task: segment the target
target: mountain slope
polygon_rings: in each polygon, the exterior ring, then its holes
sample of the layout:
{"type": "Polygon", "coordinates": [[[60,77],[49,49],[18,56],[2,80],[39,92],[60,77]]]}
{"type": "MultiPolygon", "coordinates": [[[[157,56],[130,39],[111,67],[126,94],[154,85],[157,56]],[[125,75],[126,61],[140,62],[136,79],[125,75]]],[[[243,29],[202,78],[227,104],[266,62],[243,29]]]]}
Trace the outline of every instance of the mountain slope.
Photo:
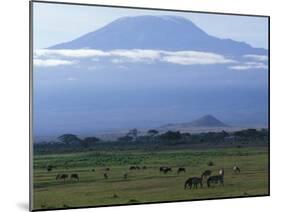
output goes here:
{"type": "Polygon", "coordinates": [[[179,128],[189,128],[204,127],[208,128],[217,127],[228,127],[228,125],[227,125],[216,118],[214,116],[210,115],[206,115],[202,117],[193,121],[187,123],[173,124],[169,124],[161,126],[160,128],[164,128],[168,129],[170,128],[174,129],[179,128]]]}
{"type": "Polygon", "coordinates": [[[224,127],[228,126],[213,116],[211,115],[206,115],[202,117],[186,124],[182,124],[186,127],[217,127],[224,127]]]}
{"type": "Polygon", "coordinates": [[[50,47],[52,49],[79,49],[83,48],[107,50],[118,49],[158,49],[174,51],[184,50],[205,51],[231,55],[256,54],[266,54],[267,50],[259,48],[254,48],[243,42],[238,42],[228,39],[220,39],[209,35],[202,30],[190,21],[184,18],[176,16],[137,16],[133,17],[126,17],[120,18],[95,31],[86,34],[69,42],[63,43],[50,47]]]}

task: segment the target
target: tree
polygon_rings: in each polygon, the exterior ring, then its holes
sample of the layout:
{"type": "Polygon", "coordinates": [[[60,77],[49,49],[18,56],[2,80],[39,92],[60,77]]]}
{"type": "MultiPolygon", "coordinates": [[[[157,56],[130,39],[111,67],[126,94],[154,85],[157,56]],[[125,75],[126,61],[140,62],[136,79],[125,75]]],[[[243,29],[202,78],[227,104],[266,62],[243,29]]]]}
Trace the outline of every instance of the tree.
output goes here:
{"type": "Polygon", "coordinates": [[[182,136],[186,138],[188,138],[192,135],[190,133],[186,132],[187,133],[182,133],[182,136]]]}
{"type": "Polygon", "coordinates": [[[100,139],[96,137],[87,137],[82,140],[80,140],[80,145],[86,148],[87,148],[95,144],[100,141],[100,139]]]}
{"type": "Polygon", "coordinates": [[[154,129],[150,129],[152,130],[148,130],[147,133],[148,136],[153,137],[155,136],[160,132],[154,129]]]}
{"type": "Polygon", "coordinates": [[[160,138],[164,140],[180,140],[182,137],[181,133],[179,131],[173,132],[175,131],[169,131],[165,133],[161,135],[160,134],[160,138]]]}
{"type": "Polygon", "coordinates": [[[119,137],[118,140],[120,142],[129,142],[133,140],[133,137],[126,135],[127,136],[119,137]]]}
{"type": "Polygon", "coordinates": [[[65,134],[60,136],[59,135],[58,139],[65,144],[68,145],[74,142],[80,141],[82,139],[79,139],[76,135],[72,134],[65,134]]]}

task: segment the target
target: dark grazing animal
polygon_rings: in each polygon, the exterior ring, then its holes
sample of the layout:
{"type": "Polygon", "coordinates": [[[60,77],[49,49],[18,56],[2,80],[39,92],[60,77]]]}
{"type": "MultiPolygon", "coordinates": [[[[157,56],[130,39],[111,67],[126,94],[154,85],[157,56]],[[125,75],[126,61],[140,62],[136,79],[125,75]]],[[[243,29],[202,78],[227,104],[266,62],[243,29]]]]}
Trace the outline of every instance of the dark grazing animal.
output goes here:
{"type": "Polygon", "coordinates": [[[165,174],[169,172],[172,172],[172,168],[168,167],[166,167],[163,171],[164,175],[165,174]]]}
{"type": "Polygon", "coordinates": [[[172,171],[172,168],[163,166],[162,165],[159,169],[159,171],[165,173],[165,174],[170,171],[172,171]]]}
{"type": "Polygon", "coordinates": [[[71,173],[70,179],[73,179],[79,181],[79,175],[75,173],[73,173],[72,175],[71,173]]]}
{"type": "Polygon", "coordinates": [[[57,174],[56,179],[56,180],[60,180],[60,179],[64,180],[65,183],[65,181],[68,177],[68,174],[57,174]]]}
{"type": "Polygon", "coordinates": [[[163,172],[165,168],[166,169],[168,167],[161,166],[159,169],[160,172],[163,172]]]}
{"type": "Polygon", "coordinates": [[[129,170],[139,170],[141,168],[138,166],[130,166],[129,170]]]}
{"type": "Polygon", "coordinates": [[[205,178],[211,175],[212,171],[210,170],[206,170],[202,173],[201,177],[204,178],[205,178]]]}
{"type": "Polygon", "coordinates": [[[95,172],[95,169],[90,170],[93,172],[95,172]]]}
{"type": "Polygon", "coordinates": [[[47,168],[48,173],[49,172],[52,171],[53,167],[52,165],[48,165],[47,168]]]}
{"type": "Polygon", "coordinates": [[[129,170],[135,170],[137,168],[135,166],[131,166],[130,165],[129,170]]]}
{"type": "Polygon", "coordinates": [[[192,186],[192,178],[188,178],[185,182],[184,187],[185,191],[187,188],[188,185],[191,190],[192,186]]]}
{"type": "Polygon", "coordinates": [[[110,171],[110,168],[105,168],[105,171],[110,171]]]}
{"type": "Polygon", "coordinates": [[[213,182],[213,184],[217,184],[219,183],[224,186],[224,176],[222,175],[213,175],[215,176],[210,176],[207,180],[207,186],[210,187],[213,182]]]}
{"type": "Polygon", "coordinates": [[[104,179],[108,179],[108,177],[107,173],[104,173],[104,179]]]}
{"type": "Polygon", "coordinates": [[[233,169],[233,170],[235,174],[240,173],[240,168],[238,166],[234,166],[233,169]]]}
{"type": "Polygon", "coordinates": [[[185,173],[186,172],[185,168],[181,167],[179,169],[178,167],[177,174],[181,174],[179,173],[183,172],[185,173]]]}
{"type": "Polygon", "coordinates": [[[187,189],[188,186],[191,190],[192,188],[192,186],[197,189],[198,187],[198,183],[202,189],[203,186],[202,177],[191,177],[187,179],[184,186],[184,189],[187,189]]]}

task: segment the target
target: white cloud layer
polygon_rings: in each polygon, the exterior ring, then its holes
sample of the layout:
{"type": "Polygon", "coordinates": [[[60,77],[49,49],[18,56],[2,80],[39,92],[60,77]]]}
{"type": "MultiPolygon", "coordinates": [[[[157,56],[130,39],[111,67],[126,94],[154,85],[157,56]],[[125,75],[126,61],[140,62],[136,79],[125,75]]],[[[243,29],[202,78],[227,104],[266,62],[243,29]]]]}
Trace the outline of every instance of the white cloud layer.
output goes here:
{"type": "Polygon", "coordinates": [[[117,50],[105,51],[93,49],[80,49],[76,50],[62,49],[57,50],[47,49],[39,49],[35,51],[34,56],[35,60],[40,60],[37,58],[41,58],[40,62],[37,61],[38,64],[43,64],[42,58],[49,60],[57,60],[57,58],[64,59],[64,66],[74,61],[65,60],[71,58],[77,59],[90,58],[94,62],[99,61],[100,58],[109,57],[112,63],[125,63],[140,62],[145,63],[164,62],[176,64],[181,65],[197,65],[220,64],[233,63],[237,62],[218,54],[208,52],[190,51],[175,51],[153,50],[145,50],[141,49],[125,50],[121,49],[117,50]]]}
{"type": "Polygon", "coordinates": [[[264,55],[259,55],[247,54],[249,55],[245,55],[242,57],[249,59],[259,61],[267,61],[268,60],[268,56],[264,55]]]}
{"type": "Polygon", "coordinates": [[[50,67],[50,66],[52,67],[62,65],[71,65],[75,63],[74,61],[65,60],[57,59],[34,59],[34,65],[37,66],[46,67],[50,67]]]}
{"type": "Polygon", "coordinates": [[[221,55],[213,53],[202,52],[190,51],[181,51],[179,52],[167,52],[166,57],[165,55],[162,59],[163,61],[182,65],[194,65],[199,64],[197,65],[217,64],[233,63],[237,62],[231,59],[228,59],[221,55]]]}
{"type": "Polygon", "coordinates": [[[237,61],[219,54],[209,52],[189,51],[174,51],[154,50],[134,49],[130,50],[120,49],[108,51],[105,51],[93,49],[79,49],[75,50],[67,49],[61,49],[57,50],[49,49],[39,49],[34,51],[34,65],[41,67],[51,67],[63,65],[70,65],[77,64],[81,59],[89,58],[92,62],[94,66],[103,58],[109,58],[109,62],[116,64],[120,66],[125,63],[145,63],[149,64],[157,62],[163,62],[181,65],[201,65],[224,64],[234,64],[228,68],[230,69],[237,70],[262,69],[266,69],[269,67],[265,63],[269,58],[265,55],[244,55],[243,57],[251,61],[239,64],[237,61]]]}
{"type": "Polygon", "coordinates": [[[269,67],[263,63],[259,62],[247,62],[240,65],[232,66],[231,66],[228,68],[235,70],[242,70],[257,69],[266,69],[269,67]]]}

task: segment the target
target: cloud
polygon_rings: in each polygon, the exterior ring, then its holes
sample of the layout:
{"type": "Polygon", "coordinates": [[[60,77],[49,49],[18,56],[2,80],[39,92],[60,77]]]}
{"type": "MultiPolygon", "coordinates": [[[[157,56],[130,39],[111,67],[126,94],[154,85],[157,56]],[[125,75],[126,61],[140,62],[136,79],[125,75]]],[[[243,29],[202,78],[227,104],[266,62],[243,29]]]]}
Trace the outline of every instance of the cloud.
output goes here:
{"type": "Polygon", "coordinates": [[[196,65],[219,64],[232,63],[237,62],[231,59],[228,59],[223,56],[218,54],[205,52],[187,51],[180,51],[178,52],[166,52],[167,56],[164,56],[162,59],[163,61],[182,65],[196,65]]]}
{"type": "Polygon", "coordinates": [[[74,61],[65,60],[57,59],[34,59],[34,64],[35,66],[48,67],[52,67],[62,65],[71,65],[75,63],[74,61]]]}
{"type": "Polygon", "coordinates": [[[247,62],[245,63],[244,63],[240,65],[235,66],[231,66],[228,68],[235,70],[242,70],[257,69],[266,69],[269,67],[263,63],[259,62],[247,62]]]}
{"type": "Polygon", "coordinates": [[[34,56],[37,57],[64,57],[79,58],[96,57],[105,56],[109,56],[109,54],[105,52],[100,50],[90,49],[74,49],[76,50],[68,49],[54,49],[56,50],[50,49],[37,49],[36,51],[35,49],[34,56]]]}
{"type": "Polygon", "coordinates": [[[122,57],[125,58],[129,59],[134,62],[143,62],[159,60],[161,57],[161,53],[165,52],[164,51],[158,50],[148,50],[135,49],[131,50],[114,50],[109,52],[110,56],[122,57]]]}
{"type": "Polygon", "coordinates": [[[249,55],[245,55],[242,57],[246,58],[258,61],[267,61],[268,60],[268,56],[264,55],[259,55],[247,54],[249,55]]]}
{"type": "Polygon", "coordinates": [[[164,62],[176,64],[181,65],[195,65],[220,64],[233,63],[237,62],[222,55],[209,52],[189,51],[172,51],[141,49],[131,49],[133,50],[120,49],[108,51],[105,51],[93,49],[79,49],[75,50],[67,49],[62,49],[56,50],[50,49],[40,49],[35,51],[34,58],[40,58],[55,59],[60,58],[64,59],[69,58],[81,59],[86,58],[91,58],[92,62],[97,62],[101,58],[110,58],[110,62],[118,64],[123,63],[147,63],[164,62]]]}

